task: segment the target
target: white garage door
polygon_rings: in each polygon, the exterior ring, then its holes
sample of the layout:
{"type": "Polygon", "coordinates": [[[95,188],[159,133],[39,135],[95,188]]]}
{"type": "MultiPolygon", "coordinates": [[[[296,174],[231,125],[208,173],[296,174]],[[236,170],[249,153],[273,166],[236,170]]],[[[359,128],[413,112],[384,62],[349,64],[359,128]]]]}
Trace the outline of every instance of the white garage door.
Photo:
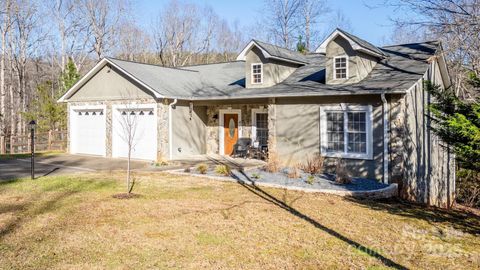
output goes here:
{"type": "Polygon", "coordinates": [[[70,115],[70,152],[74,154],[85,154],[105,156],[106,152],[105,143],[106,137],[105,116],[105,112],[104,108],[72,108],[70,115]]]}
{"type": "Polygon", "coordinates": [[[157,156],[157,126],[156,107],[153,103],[152,105],[129,105],[128,107],[114,106],[112,110],[113,114],[112,131],[112,156],[125,158],[128,157],[128,141],[129,133],[132,137],[132,151],[131,156],[133,159],[156,160],[157,156]]]}

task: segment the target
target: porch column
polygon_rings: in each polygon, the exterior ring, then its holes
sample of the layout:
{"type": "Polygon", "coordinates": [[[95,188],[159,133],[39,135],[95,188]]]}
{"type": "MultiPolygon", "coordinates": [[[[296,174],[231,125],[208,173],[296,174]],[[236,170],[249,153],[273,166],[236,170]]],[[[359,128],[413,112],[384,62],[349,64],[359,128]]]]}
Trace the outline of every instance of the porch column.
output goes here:
{"type": "Polygon", "coordinates": [[[268,151],[271,153],[276,152],[276,139],[277,141],[276,134],[276,99],[274,98],[269,98],[268,105],[268,151]]]}
{"type": "Polygon", "coordinates": [[[169,127],[168,104],[169,100],[165,99],[161,102],[157,102],[157,126],[158,130],[157,135],[157,161],[164,161],[168,160],[169,156],[169,143],[168,139],[169,135],[169,127]]]}

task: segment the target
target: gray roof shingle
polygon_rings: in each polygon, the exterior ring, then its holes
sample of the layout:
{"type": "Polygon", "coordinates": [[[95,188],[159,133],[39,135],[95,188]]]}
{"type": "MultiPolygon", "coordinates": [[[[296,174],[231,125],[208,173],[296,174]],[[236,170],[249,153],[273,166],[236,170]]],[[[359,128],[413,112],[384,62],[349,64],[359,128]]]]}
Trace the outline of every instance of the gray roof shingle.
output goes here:
{"type": "Polygon", "coordinates": [[[309,96],[344,95],[387,93],[403,93],[420,79],[428,68],[428,58],[434,55],[439,45],[437,41],[420,43],[397,45],[379,48],[387,57],[379,62],[365,79],[359,82],[346,85],[325,85],[325,56],[321,54],[309,54],[304,56],[308,64],[300,67],[284,81],[274,86],[266,88],[245,88],[245,62],[241,61],[184,67],[176,69],[131,62],[115,59],[109,59],[125,71],[146,84],[165,97],[193,100],[259,98],[276,97],[309,96]]]}
{"type": "Polygon", "coordinates": [[[275,57],[281,58],[298,62],[304,63],[308,63],[308,59],[302,53],[295,51],[290,50],[286,48],[281,47],[271,44],[260,41],[254,39],[253,41],[259,45],[257,46],[259,46],[266,51],[271,55],[275,57]]]}
{"type": "Polygon", "coordinates": [[[335,29],[337,30],[348,37],[349,38],[362,47],[366,49],[374,52],[381,55],[386,56],[386,55],[381,49],[370,43],[360,38],[345,31],[339,28],[335,29]]]}

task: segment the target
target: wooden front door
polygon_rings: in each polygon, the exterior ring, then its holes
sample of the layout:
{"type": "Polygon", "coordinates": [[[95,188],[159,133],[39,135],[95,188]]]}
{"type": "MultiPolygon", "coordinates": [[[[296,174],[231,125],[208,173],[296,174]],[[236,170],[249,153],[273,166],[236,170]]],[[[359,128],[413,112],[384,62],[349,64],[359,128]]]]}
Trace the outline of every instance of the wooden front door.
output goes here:
{"type": "Polygon", "coordinates": [[[224,114],[224,154],[227,155],[232,155],[233,153],[233,147],[234,145],[237,141],[238,137],[238,114],[224,114]]]}

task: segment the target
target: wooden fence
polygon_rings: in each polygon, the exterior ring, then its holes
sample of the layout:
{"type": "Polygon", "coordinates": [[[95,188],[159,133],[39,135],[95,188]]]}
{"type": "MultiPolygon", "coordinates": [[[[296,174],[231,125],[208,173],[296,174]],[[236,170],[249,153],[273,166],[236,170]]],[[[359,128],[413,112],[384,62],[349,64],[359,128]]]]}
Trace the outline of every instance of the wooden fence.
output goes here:
{"type": "MultiPolygon", "coordinates": [[[[66,151],[67,145],[67,131],[48,131],[50,132],[35,133],[35,152],[50,151],[66,151]]],[[[29,135],[20,135],[16,136],[0,136],[0,154],[12,154],[31,153],[31,144],[30,146],[31,136],[29,135]]]]}

